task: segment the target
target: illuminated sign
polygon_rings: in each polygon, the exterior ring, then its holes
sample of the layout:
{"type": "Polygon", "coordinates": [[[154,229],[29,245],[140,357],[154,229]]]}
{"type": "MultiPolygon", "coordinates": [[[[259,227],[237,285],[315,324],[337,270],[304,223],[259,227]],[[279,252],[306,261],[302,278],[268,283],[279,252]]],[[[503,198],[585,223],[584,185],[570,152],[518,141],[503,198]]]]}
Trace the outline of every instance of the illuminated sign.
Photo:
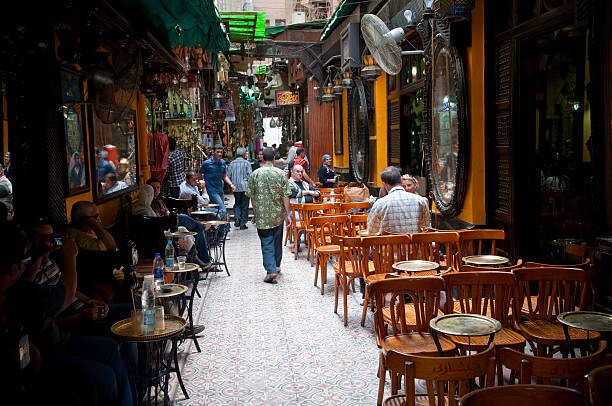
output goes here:
{"type": "Polygon", "coordinates": [[[294,92],[290,91],[276,91],[276,102],[277,106],[292,105],[300,105],[299,94],[300,93],[294,92]]]}

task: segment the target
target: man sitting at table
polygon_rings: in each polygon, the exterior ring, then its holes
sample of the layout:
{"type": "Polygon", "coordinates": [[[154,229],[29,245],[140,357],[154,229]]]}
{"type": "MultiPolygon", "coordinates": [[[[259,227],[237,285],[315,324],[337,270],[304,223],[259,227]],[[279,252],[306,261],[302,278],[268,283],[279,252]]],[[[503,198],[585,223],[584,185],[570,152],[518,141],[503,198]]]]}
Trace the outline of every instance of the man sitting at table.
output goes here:
{"type": "Polygon", "coordinates": [[[179,199],[191,199],[193,195],[197,195],[198,205],[206,205],[210,202],[209,196],[206,191],[205,185],[204,181],[199,182],[196,174],[190,171],[186,173],[186,180],[181,183],[179,189],[180,190],[179,195],[179,199]],[[200,192],[200,188],[202,189],[200,192]]]}
{"type": "MultiPolygon", "coordinates": [[[[204,232],[205,228],[200,222],[186,214],[178,213],[178,226],[183,226],[188,230],[197,233],[195,238],[197,254],[191,259],[196,263],[204,270],[209,270],[214,267],[210,262],[210,255],[207,240],[204,232]]],[[[162,217],[169,216],[170,212],[163,201],[161,194],[161,182],[156,178],[149,178],[146,183],[153,188],[153,197],[148,206],[145,205],[139,209],[134,210],[132,214],[140,214],[150,216],[155,216],[162,217]]]]}
{"type": "Polygon", "coordinates": [[[379,199],[373,204],[368,216],[368,234],[374,234],[384,232],[398,234],[411,234],[422,231],[430,226],[430,215],[428,206],[418,195],[406,192],[401,184],[401,175],[399,169],[395,167],[387,167],[381,173],[382,187],[388,192],[385,196],[379,199]]]}
{"type": "Polygon", "coordinates": [[[316,187],[307,182],[303,179],[304,173],[303,167],[299,164],[295,164],[292,168],[291,172],[291,176],[289,179],[289,184],[291,188],[290,203],[312,203],[320,196],[320,192],[316,188],[316,187]]]}

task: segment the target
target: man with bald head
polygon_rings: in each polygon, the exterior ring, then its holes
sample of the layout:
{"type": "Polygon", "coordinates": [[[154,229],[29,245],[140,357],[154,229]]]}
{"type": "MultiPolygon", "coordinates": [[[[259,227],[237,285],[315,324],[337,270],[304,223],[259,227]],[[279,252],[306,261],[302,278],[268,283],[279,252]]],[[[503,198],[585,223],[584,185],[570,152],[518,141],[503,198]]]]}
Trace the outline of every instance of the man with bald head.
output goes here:
{"type": "Polygon", "coordinates": [[[304,180],[304,169],[300,164],[295,164],[292,168],[289,183],[291,188],[290,201],[292,203],[312,203],[320,196],[320,192],[312,185],[304,180]]]}
{"type": "Polygon", "coordinates": [[[72,206],[71,215],[71,222],[69,226],[66,230],[67,235],[71,237],[77,244],[79,248],[96,251],[117,251],[117,245],[111,234],[106,230],[102,224],[99,212],[97,207],[94,203],[86,201],[78,201],[72,206]]]}

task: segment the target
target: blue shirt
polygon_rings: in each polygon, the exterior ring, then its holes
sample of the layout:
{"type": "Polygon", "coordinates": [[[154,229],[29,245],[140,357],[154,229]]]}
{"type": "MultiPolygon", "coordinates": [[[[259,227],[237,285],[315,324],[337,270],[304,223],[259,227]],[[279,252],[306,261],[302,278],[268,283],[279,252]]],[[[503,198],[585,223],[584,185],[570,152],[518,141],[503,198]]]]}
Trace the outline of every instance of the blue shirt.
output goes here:
{"type": "Polygon", "coordinates": [[[202,163],[199,169],[199,173],[201,173],[206,184],[206,189],[209,194],[223,194],[223,178],[226,173],[227,166],[225,160],[221,159],[217,162],[211,157],[202,163]]]}

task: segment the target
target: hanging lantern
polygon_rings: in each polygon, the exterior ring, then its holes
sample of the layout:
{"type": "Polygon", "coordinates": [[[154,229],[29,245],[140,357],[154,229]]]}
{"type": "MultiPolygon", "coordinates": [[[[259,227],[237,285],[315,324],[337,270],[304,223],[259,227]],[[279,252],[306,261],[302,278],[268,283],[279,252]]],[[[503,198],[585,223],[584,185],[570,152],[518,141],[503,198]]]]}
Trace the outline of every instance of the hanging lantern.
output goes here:
{"type": "Polygon", "coordinates": [[[276,128],[277,125],[276,122],[273,117],[270,119],[269,126],[271,128],[276,128]]]}
{"type": "Polygon", "coordinates": [[[335,97],[333,93],[333,88],[330,83],[329,86],[324,87],[323,91],[324,93],[322,97],[322,101],[329,104],[333,103],[335,99],[335,97]]]}
{"type": "Polygon", "coordinates": [[[351,89],[352,87],[352,77],[353,75],[351,70],[347,70],[341,75],[343,76],[342,81],[342,86],[346,89],[351,89]]]}

